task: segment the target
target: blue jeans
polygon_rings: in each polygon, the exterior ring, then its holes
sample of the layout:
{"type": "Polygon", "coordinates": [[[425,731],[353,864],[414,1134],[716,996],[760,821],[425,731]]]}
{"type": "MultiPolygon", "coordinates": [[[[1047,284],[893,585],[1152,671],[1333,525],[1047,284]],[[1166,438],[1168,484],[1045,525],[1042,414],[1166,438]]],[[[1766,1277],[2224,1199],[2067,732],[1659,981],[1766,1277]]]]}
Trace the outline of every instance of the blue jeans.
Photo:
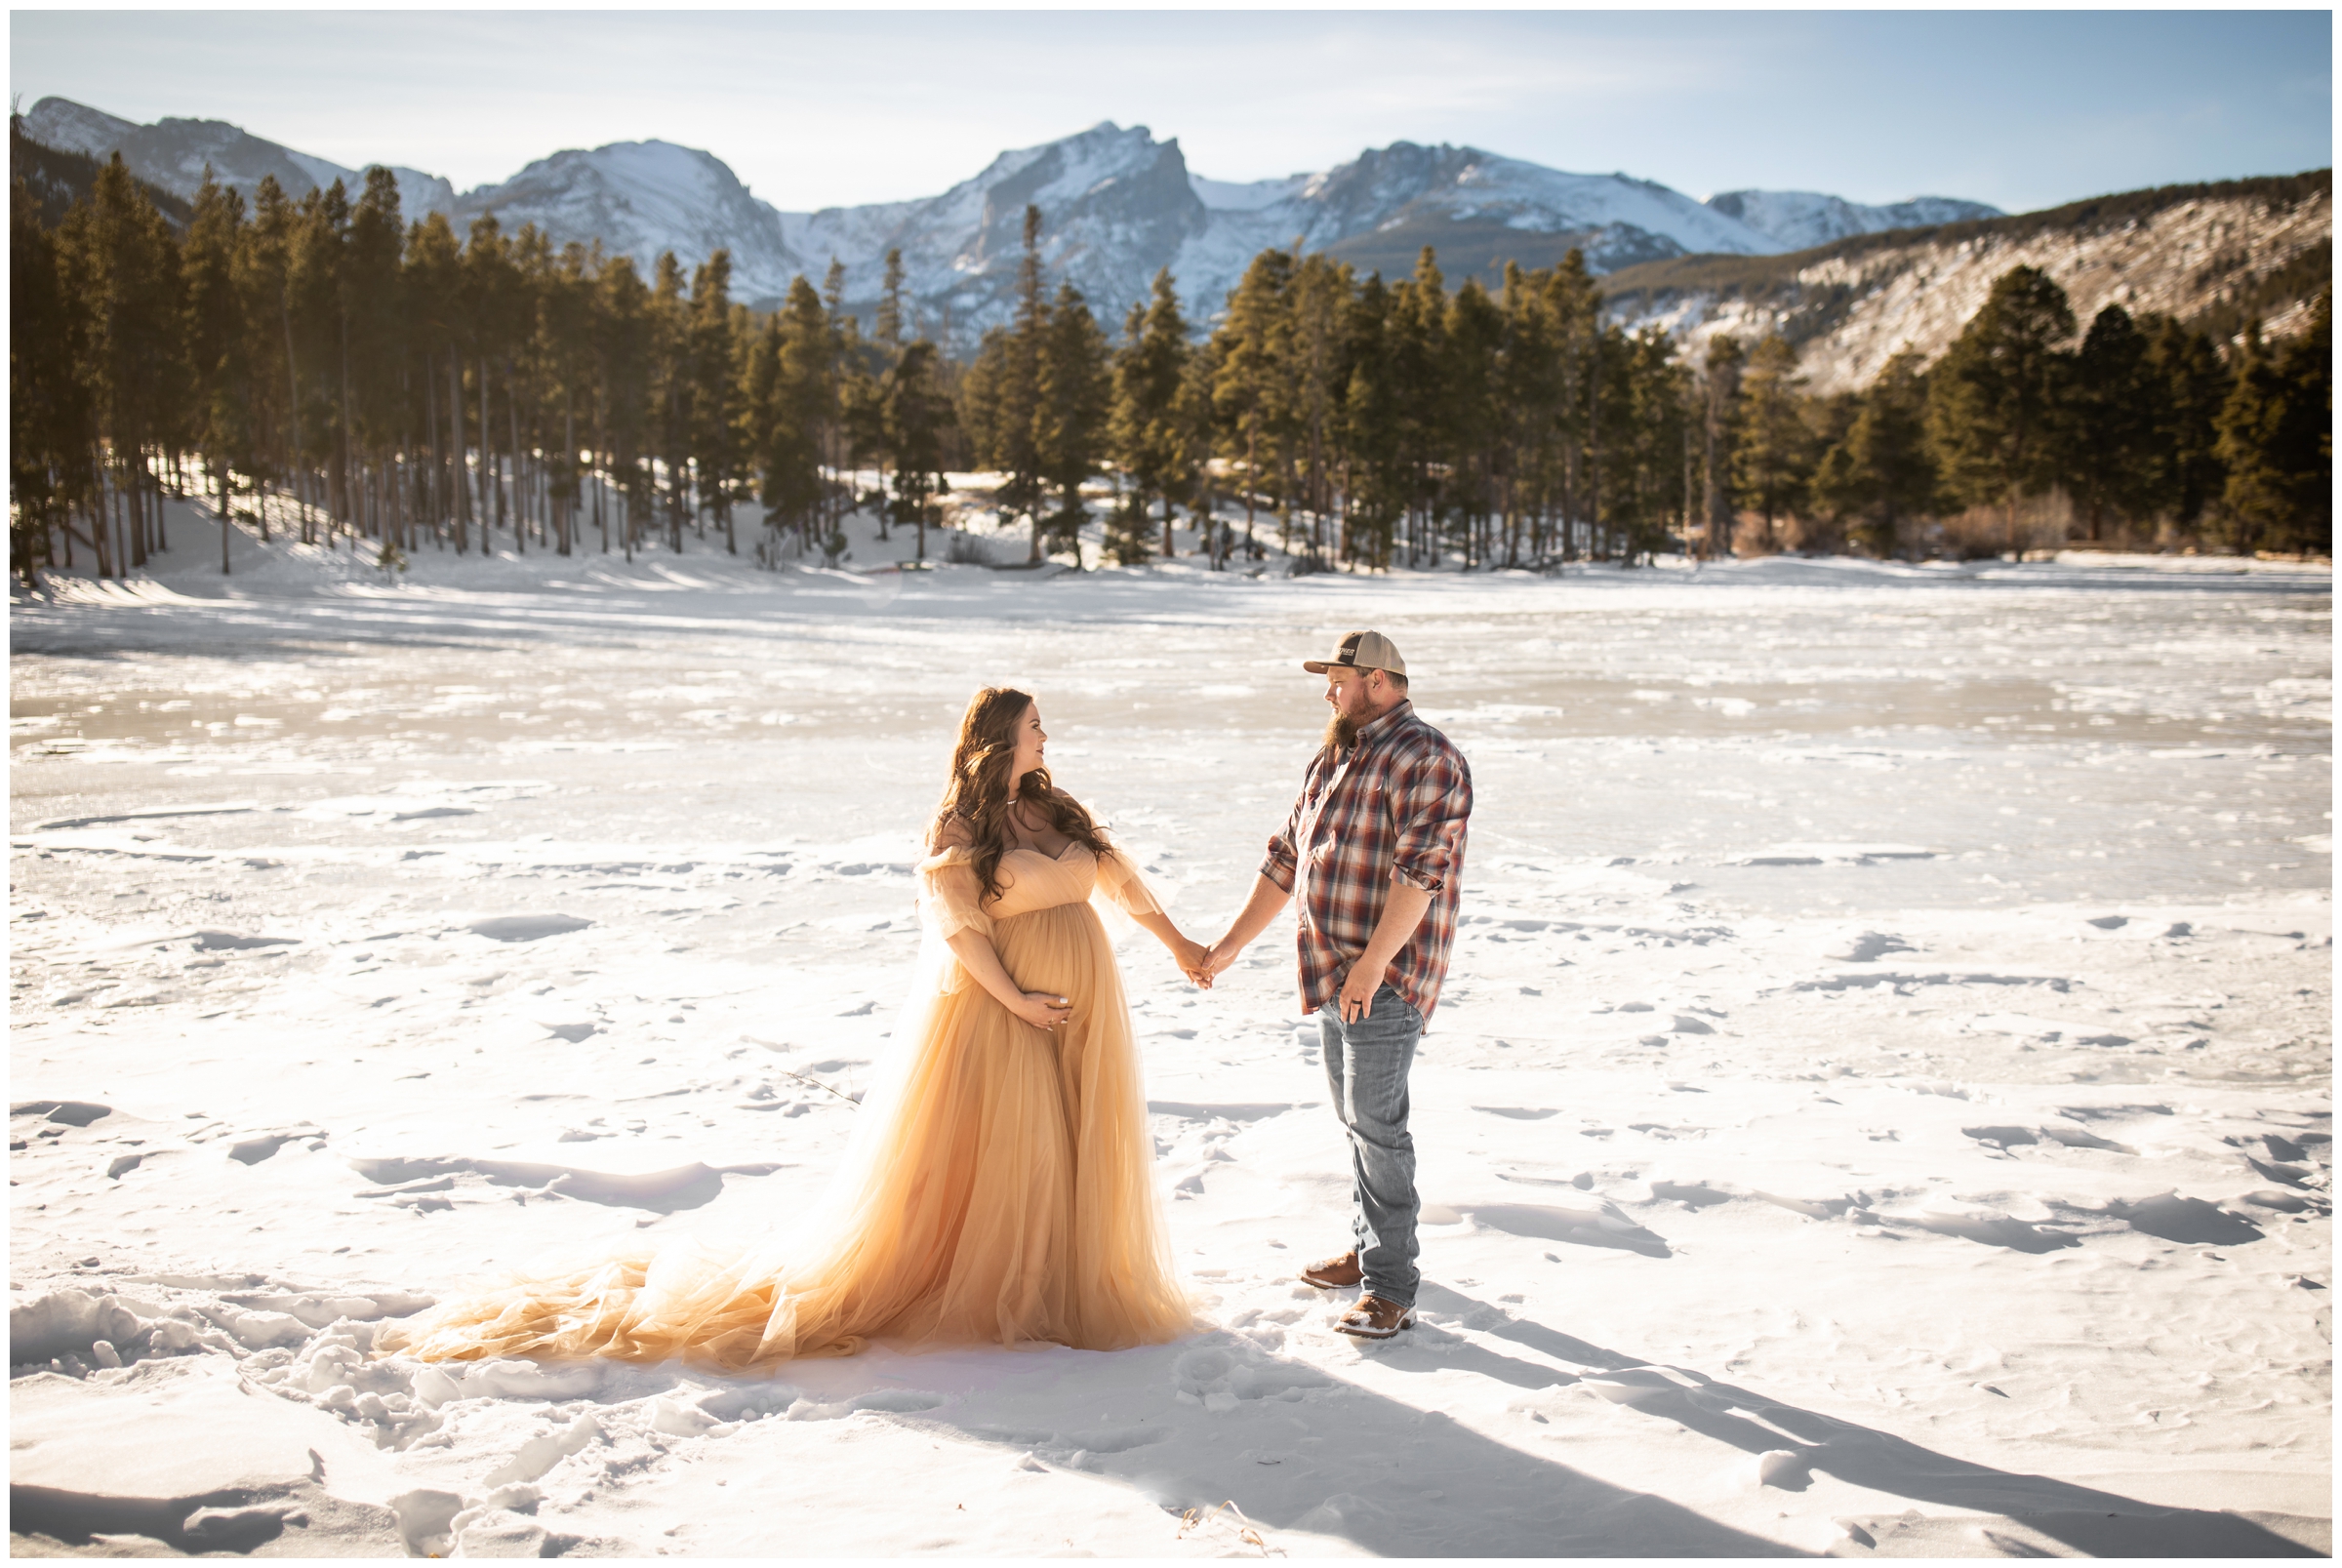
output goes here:
{"type": "Polygon", "coordinates": [[[1353,1168],[1353,1226],[1364,1292],[1404,1307],[1413,1307],[1420,1280],[1416,1233],[1420,1202],[1415,1186],[1415,1157],[1408,1122],[1408,1076],[1423,1028],[1422,1015],[1388,983],[1376,989],[1367,1018],[1348,1024],[1341,1019],[1339,998],[1318,1010],[1322,1056],[1335,1109],[1350,1137],[1353,1168]]]}

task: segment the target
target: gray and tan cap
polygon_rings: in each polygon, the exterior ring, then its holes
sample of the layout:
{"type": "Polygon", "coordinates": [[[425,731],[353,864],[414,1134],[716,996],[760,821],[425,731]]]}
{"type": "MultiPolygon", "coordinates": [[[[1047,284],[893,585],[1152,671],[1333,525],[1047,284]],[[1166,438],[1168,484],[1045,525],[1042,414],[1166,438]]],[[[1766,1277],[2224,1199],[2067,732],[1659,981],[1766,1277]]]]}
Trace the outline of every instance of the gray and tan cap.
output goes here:
{"type": "Polygon", "coordinates": [[[1404,662],[1392,642],[1381,633],[1371,630],[1346,632],[1339,640],[1332,654],[1325,661],[1306,661],[1302,666],[1309,672],[1321,674],[1334,667],[1382,670],[1401,676],[1407,674],[1404,662]]]}

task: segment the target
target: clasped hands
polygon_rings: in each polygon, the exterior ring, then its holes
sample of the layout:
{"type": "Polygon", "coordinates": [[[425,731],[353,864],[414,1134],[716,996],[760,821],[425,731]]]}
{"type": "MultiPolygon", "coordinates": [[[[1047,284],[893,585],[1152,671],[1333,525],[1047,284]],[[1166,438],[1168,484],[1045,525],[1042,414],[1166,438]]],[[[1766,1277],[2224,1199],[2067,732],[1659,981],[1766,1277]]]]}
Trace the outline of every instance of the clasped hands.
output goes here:
{"type": "Polygon", "coordinates": [[[1198,988],[1210,989],[1218,974],[1232,964],[1237,950],[1225,942],[1215,945],[1205,945],[1184,941],[1173,948],[1174,960],[1184,976],[1198,988]]]}

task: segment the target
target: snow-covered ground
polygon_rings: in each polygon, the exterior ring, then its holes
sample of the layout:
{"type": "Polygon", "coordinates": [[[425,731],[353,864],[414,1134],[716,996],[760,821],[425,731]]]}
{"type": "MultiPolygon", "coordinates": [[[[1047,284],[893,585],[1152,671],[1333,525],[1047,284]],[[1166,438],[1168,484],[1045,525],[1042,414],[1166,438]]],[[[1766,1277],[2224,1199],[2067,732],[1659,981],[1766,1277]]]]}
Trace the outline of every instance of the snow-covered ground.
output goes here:
{"type": "Polygon", "coordinates": [[[2297,568],[2139,560],[1912,568],[1832,561],[1529,576],[1252,577],[1173,565],[1124,572],[766,572],[720,555],[417,561],[398,587],[345,554],[250,543],[223,583],[211,524],[175,508],[172,555],[133,585],[72,583],[13,603],[11,1503],[15,1550],[503,1553],[2247,1554],[2327,1551],[2330,1485],[2330,577],[2297,568]],[[1479,788],[1455,972],[1414,1079],[1426,1279],[1420,1327],[1384,1346],[1344,1340],[1293,1267],[1345,1244],[1346,1162],[1276,929],[1210,994],[1190,989],[1141,935],[1124,940],[1171,1225],[1210,1324],[1188,1342],[1125,1353],[875,1350],[737,1383],[681,1368],[424,1366],[366,1354],[377,1326],[510,1264],[639,1239],[761,1235],[811,1200],[846,1137],[917,944],[909,871],[953,721],[973,685],[1013,680],[1040,693],[1060,778],[1108,816],[1192,934],[1213,937],[1239,901],[1323,717],[1300,660],[1362,623],[1390,631],[1415,668],[1418,704],[1471,755],[1479,788]]]}

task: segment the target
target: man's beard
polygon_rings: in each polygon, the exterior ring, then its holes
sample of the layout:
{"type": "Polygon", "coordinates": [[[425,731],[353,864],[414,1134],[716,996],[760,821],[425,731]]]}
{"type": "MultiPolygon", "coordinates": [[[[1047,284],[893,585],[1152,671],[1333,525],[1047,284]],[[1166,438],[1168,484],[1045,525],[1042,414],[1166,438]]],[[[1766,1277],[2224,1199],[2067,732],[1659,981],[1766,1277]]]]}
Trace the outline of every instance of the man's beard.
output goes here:
{"type": "Polygon", "coordinates": [[[1358,735],[1358,724],[1348,715],[1337,710],[1329,717],[1321,743],[1339,754],[1345,754],[1355,745],[1358,735]]]}

